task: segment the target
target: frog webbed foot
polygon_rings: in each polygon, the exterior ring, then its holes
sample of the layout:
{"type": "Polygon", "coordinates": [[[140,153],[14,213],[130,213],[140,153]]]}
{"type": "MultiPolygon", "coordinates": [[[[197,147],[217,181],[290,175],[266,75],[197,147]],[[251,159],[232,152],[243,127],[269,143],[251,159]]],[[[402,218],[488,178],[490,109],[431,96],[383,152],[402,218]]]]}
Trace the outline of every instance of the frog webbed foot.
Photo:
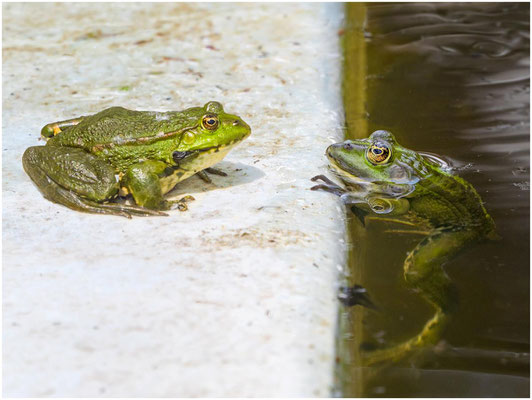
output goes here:
{"type": "Polygon", "coordinates": [[[213,183],[211,179],[207,174],[207,173],[220,176],[227,176],[227,173],[218,169],[209,167],[197,173],[198,177],[200,177],[204,182],[209,183],[213,183]]]}
{"type": "Polygon", "coordinates": [[[187,195],[182,198],[178,200],[165,200],[164,205],[164,209],[169,210],[174,210],[176,209],[183,212],[188,210],[188,205],[187,203],[196,199],[191,195],[187,195]]]}
{"type": "Polygon", "coordinates": [[[338,185],[324,175],[320,174],[322,175],[317,175],[312,178],[311,177],[311,181],[315,182],[319,180],[323,181],[324,182],[329,185],[334,186],[338,186],[338,185]]]}
{"type": "Polygon", "coordinates": [[[322,190],[340,196],[344,195],[347,191],[343,188],[338,185],[325,176],[323,175],[318,175],[311,178],[311,181],[316,182],[320,180],[326,183],[322,184],[319,184],[312,187],[309,189],[314,191],[318,190],[322,190]]]}

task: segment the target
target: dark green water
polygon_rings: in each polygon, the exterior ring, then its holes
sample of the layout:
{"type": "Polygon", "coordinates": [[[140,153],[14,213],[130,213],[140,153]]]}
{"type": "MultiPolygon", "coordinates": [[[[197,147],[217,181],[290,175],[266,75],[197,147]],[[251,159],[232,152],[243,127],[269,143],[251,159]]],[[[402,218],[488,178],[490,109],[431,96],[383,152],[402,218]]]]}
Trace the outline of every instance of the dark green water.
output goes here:
{"type": "Polygon", "coordinates": [[[448,161],[458,174],[475,187],[495,221],[501,240],[476,245],[444,266],[459,292],[459,303],[437,346],[421,351],[402,361],[376,367],[360,367],[357,356],[359,345],[364,342],[386,345],[398,343],[416,334],[433,314],[431,307],[417,294],[408,289],[403,281],[403,262],[407,252],[421,240],[421,236],[388,233],[390,226],[381,222],[372,222],[364,227],[350,214],[352,251],[348,283],[364,285],[378,310],[359,307],[343,308],[340,324],[339,365],[339,386],[344,396],[383,397],[529,397],[530,304],[529,163],[530,146],[529,125],[529,31],[529,3],[369,3],[362,12],[364,23],[360,22],[360,4],[348,5],[345,37],[362,37],[358,44],[346,47],[346,118],[349,137],[365,137],[378,128],[394,132],[399,143],[408,148],[436,153],[448,161]],[[362,47],[366,58],[362,64],[354,62],[362,47]],[[362,98],[360,110],[353,104],[362,98]]]}

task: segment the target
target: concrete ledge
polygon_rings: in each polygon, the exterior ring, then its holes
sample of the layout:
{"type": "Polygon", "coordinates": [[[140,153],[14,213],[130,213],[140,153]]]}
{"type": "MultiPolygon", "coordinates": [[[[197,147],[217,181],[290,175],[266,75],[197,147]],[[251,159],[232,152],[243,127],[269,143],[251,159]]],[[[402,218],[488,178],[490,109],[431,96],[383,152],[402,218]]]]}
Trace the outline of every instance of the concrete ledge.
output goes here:
{"type": "Polygon", "coordinates": [[[309,191],[311,177],[325,170],[324,148],[341,137],[342,111],[339,90],[340,59],[337,32],[341,17],[340,6],[317,4],[83,4],[5,3],[3,7],[3,383],[4,396],[129,396],[328,396],[333,382],[336,274],[345,261],[343,210],[332,196],[309,191]],[[21,157],[26,147],[38,144],[39,129],[47,122],[93,113],[113,105],[146,110],[177,110],[205,103],[216,99],[251,125],[254,134],[218,165],[229,177],[215,177],[211,186],[194,177],[178,186],[171,196],[195,195],[188,212],[172,212],[168,218],[126,218],[80,214],[45,200],[22,170],[21,157]]]}

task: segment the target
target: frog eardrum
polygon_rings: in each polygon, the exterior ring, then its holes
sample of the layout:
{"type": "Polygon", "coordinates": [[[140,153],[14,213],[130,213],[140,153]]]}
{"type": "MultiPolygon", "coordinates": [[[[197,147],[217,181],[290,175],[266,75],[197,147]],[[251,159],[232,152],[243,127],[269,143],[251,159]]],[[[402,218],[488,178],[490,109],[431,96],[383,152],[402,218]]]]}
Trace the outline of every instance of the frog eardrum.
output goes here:
{"type": "Polygon", "coordinates": [[[185,131],[187,132],[184,132],[182,140],[184,144],[190,145],[194,143],[195,139],[195,135],[194,133],[190,131],[185,131]]]}

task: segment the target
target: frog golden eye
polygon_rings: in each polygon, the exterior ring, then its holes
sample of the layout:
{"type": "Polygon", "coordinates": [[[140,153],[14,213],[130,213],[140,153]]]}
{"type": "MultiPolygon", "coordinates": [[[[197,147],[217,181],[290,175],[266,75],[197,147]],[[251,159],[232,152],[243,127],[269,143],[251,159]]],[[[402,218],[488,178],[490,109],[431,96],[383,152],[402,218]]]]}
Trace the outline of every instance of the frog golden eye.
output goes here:
{"type": "Polygon", "coordinates": [[[195,136],[193,132],[189,131],[188,131],[184,133],[182,140],[184,143],[189,145],[195,142],[195,136]]]}
{"type": "Polygon", "coordinates": [[[219,123],[218,118],[216,115],[210,114],[208,114],[204,116],[202,120],[202,127],[208,130],[213,130],[217,129],[219,123]]]}
{"type": "Polygon", "coordinates": [[[374,144],[369,147],[367,154],[367,158],[371,163],[376,164],[383,164],[390,160],[391,156],[391,149],[387,145],[383,144],[374,144]]]}

